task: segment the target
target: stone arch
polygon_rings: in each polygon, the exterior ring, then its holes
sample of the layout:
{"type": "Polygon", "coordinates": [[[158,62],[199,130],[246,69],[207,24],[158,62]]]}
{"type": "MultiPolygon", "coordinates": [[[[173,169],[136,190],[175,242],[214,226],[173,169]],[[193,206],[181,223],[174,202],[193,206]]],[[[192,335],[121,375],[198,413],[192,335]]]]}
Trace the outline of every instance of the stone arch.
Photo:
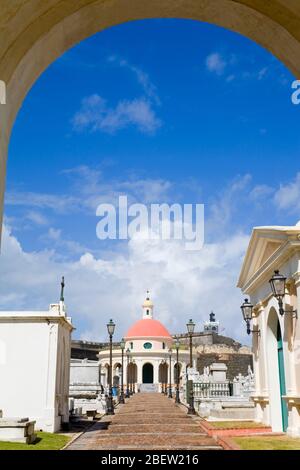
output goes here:
{"type": "Polygon", "coordinates": [[[104,375],[104,379],[105,383],[103,385],[107,387],[109,386],[110,380],[110,367],[109,363],[105,363],[103,368],[104,368],[105,373],[104,375]]]}
{"type": "Polygon", "coordinates": [[[113,386],[117,387],[120,385],[121,381],[122,366],[121,363],[117,362],[113,364],[113,386]]]}
{"type": "Polygon", "coordinates": [[[131,384],[135,384],[137,381],[137,367],[136,363],[132,362],[130,362],[127,367],[127,372],[128,382],[131,384]]]}
{"type": "Polygon", "coordinates": [[[179,362],[175,362],[173,368],[173,372],[174,382],[176,385],[177,381],[177,373],[179,376],[179,382],[180,384],[181,380],[182,364],[179,362]]]}
{"type": "Polygon", "coordinates": [[[3,0],[1,5],[0,32],[0,78],[6,85],[7,105],[0,105],[0,227],[2,226],[3,204],[7,149],[11,129],[16,115],[29,89],[44,70],[68,49],[88,37],[106,28],[129,21],[154,18],[178,18],[196,20],[211,23],[239,33],[254,41],[271,52],[289,68],[294,75],[300,78],[300,6],[293,0],[277,0],[276,4],[259,0],[191,0],[187,2],[175,2],[171,0],[118,0],[112,2],[108,0],[79,0],[72,2],[65,0],[29,0],[25,1],[17,0],[13,3],[9,0],[3,0]]]}
{"type": "Polygon", "coordinates": [[[167,384],[168,382],[168,365],[166,361],[159,363],[159,382],[162,384],[167,384]]]}

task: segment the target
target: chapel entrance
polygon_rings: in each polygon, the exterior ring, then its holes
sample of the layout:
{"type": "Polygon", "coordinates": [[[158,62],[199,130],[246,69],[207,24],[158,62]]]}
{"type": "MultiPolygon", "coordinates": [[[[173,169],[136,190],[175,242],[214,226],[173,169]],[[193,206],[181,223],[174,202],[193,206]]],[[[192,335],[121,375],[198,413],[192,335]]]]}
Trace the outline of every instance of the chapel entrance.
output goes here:
{"type": "Polygon", "coordinates": [[[151,363],[147,363],[145,364],[144,364],[142,372],[143,382],[145,384],[152,384],[153,382],[153,366],[151,363]]]}

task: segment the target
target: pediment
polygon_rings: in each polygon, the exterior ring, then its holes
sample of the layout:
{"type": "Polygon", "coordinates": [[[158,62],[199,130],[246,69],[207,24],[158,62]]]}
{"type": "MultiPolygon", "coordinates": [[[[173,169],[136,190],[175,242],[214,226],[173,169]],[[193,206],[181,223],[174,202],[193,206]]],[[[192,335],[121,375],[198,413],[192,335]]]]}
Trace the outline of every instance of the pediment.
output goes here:
{"type": "Polygon", "coordinates": [[[267,267],[269,262],[282,248],[286,243],[288,238],[286,233],[272,231],[259,229],[254,229],[244,261],[239,280],[238,287],[243,288],[248,282],[252,278],[264,268],[262,267],[267,267]]]}

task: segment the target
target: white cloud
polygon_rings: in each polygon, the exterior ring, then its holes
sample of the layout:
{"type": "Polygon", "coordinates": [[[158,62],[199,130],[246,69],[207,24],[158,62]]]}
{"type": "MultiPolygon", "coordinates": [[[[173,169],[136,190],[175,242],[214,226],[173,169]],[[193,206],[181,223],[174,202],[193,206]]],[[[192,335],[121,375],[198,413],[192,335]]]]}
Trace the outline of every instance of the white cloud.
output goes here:
{"type": "Polygon", "coordinates": [[[268,67],[263,67],[263,68],[259,70],[257,77],[258,77],[258,80],[262,80],[266,76],[268,71],[268,67]]]}
{"type": "Polygon", "coordinates": [[[34,224],[41,226],[46,225],[49,223],[48,219],[42,214],[40,212],[34,211],[29,211],[25,216],[25,218],[34,224]]]}
{"type": "Polygon", "coordinates": [[[126,68],[133,73],[136,78],[138,82],[142,87],[146,95],[158,105],[160,104],[160,99],[158,95],[156,86],[152,83],[148,74],[140,68],[132,64],[127,60],[114,55],[113,55],[108,58],[108,62],[116,64],[121,67],[126,68]]]}
{"type": "Polygon", "coordinates": [[[222,75],[224,72],[227,65],[227,61],[223,58],[221,54],[215,52],[206,57],[206,66],[208,70],[209,71],[217,74],[218,75],[222,75]]]}
{"type": "MultiPolygon", "coordinates": [[[[64,213],[75,210],[77,206],[77,198],[69,195],[59,196],[61,195],[43,193],[20,191],[11,191],[6,194],[5,202],[7,205],[18,206],[25,206],[34,208],[45,209],[50,209],[58,213],[64,213]]],[[[31,214],[33,217],[33,212],[31,214]]]]}
{"type": "Polygon", "coordinates": [[[161,120],[157,117],[150,100],[143,97],[130,100],[120,100],[114,108],[110,108],[101,96],[94,94],[82,100],[81,108],[74,116],[72,120],[73,129],[79,131],[83,130],[100,131],[113,134],[119,130],[132,126],[136,127],[141,133],[151,134],[155,133],[162,124],[161,120]]]}
{"type": "MultiPolygon", "coordinates": [[[[118,196],[126,194],[131,202],[149,203],[158,201],[167,202],[170,200],[170,191],[174,185],[169,181],[161,179],[143,178],[139,178],[134,175],[129,175],[127,179],[104,179],[102,172],[99,168],[92,168],[85,165],[81,165],[76,167],[63,170],[61,174],[65,175],[70,179],[71,185],[68,192],[60,195],[38,193],[21,191],[21,192],[16,191],[8,193],[6,197],[6,204],[9,206],[22,206],[30,208],[38,208],[41,210],[50,210],[58,214],[63,214],[81,212],[88,214],[95,213],[97,206],[101,203],[105,203],[118,204],[118,196]]],[[[48,219],[43,214],[32,209],[27,212],[30,221],[36,224],[45,222],[45,226],[48,219]]],[[[14,228],[16,228],[17,222],[9,218],[14,228]]]]}
{"type": "Polygon", "coordinates": [[[250,195],[250,199],[256,201],[258,200],[265,199],[266,196],[270,196],[274,191],[275,190],[271,187],[265,184],[260,184],[262,185],[257,185],[251,190],[250,195]]]}
{"type": "Polygon", "coordinates": [[[74,261],[62,261],[56,258],[54,250],[27,253],[9,229],[4,226],[0,272],[0,309],[46,309],[48,304],[58,300],[60,276],[66,275],[66,299],[69,314],[73,317],[75,326],[82,326],[76,336],[83,336],[85,330],[91,339],[100,340],[106,337],[106,321],[113,317],[117,324],[116,334],[121,337],[132,322],[141,317],[141,305],[146,289],[150,287],[155,303],[155,315],[173,332],[185,331],[185,321],[192,316],[197,323],[197,330],[201,328],[210,311],[214,309],[227,334],[237,338],[244,335],[244,327],[239,313],[240,293],[235,286],[241,262],[248,240],[247,236],[237,233],[220,243],[208,244],[200,252],[188,253],[181,242],[143,241],[137,238],[130,240],[127,253],[114,252],[107,260],[95,256],[88,251],[74,261]]]}
{"type": "Polygon", "coordinates": [[[229,83],[235,80],[235,78],[236,78],[234,74],[232,74],[230,75],[226,78],[227,83],[228,82],[229,83]]]}
{"type": "Polygon", "coordinates": [[[282,184],[276,192],[274,196],[274,201],[276,205],[279,209],[286,209],[292,212],[298,212],[300,208],[300,171],[296,176],[294,180],[286,184],[282,184]]]}

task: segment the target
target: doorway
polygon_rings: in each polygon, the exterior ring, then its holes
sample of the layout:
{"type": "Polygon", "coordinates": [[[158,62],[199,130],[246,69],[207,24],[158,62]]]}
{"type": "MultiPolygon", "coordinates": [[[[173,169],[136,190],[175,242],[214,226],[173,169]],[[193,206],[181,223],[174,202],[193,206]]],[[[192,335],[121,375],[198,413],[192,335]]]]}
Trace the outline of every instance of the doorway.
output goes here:
{"type": "Polygon", "coordinates": [[[153,365],[150,363],[146,363],[143,367],[143,374],[142,372],[143,379],[143,383],[146,384],[152,384],[153,382],[153,365]]]}

